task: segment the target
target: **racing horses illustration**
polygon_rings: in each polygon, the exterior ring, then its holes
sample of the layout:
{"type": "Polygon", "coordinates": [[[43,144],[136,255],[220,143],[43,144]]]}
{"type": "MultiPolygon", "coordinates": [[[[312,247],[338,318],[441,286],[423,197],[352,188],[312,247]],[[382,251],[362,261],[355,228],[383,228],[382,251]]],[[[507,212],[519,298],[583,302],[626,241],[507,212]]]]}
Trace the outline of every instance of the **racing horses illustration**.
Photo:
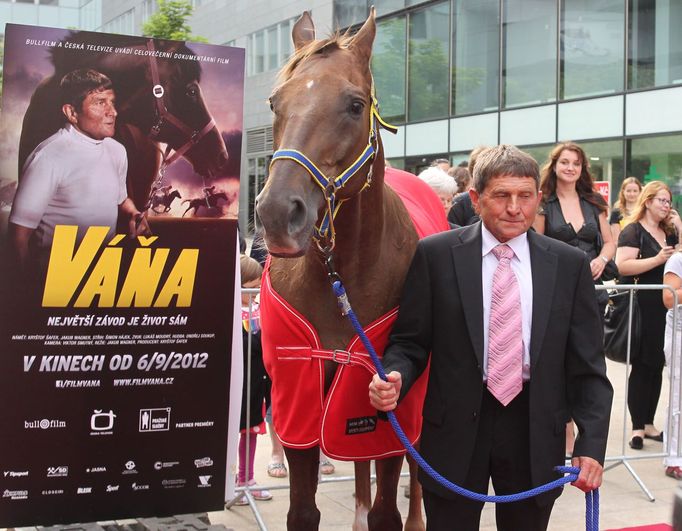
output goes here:
{"type": "Polygon", "coordinates": [[[181,156],[191,163],[195,172],[208,179],[222,176],[228,157],[224,142],[203,99],[200,86],[201,67],[198,61],[192,59],[196,54],[183,43],[170,41],[154,41],[146,38],[87,33],[72,33],[65,38],[72,46],[82,41],[95,48],[110,49],[113,43],[127,53],[78,53],[67,47],[54,47],[50,53],[55,73],[40,83],[33,94],[23,122],[19,152],[19,172],[30,152],[42,141],[60,128],[64,122],[58,95],[60,79],[67,73],[78,68],[91,68],[106,75],[112,80],[116,97],[117,118],[115,139],[125,146],[128,157],[128,193],[139,209],[150,208],[152,196],[161,185],[165,168],[181,156]],[[162,154],[158,143],[165,143],[168,147],[162,154]],[[174,56],[185,58],[172,60],[174,56]]]}
{"type": "Polygon", "coordinates": [[[151,196],[151,210],[159,214],[164,214],[169,212],[172,204],[175,199],[181,199],[182,196],[178,190],[171,190],[171,186],[170,185],[159,188],[155,194],[151,196]]]}
{"type": "Polygon", "coordinates": [[[182,215],[182,218],[193,209],[196,216],[200,208],[204,208],[215,211],[219,208],[220,204],[219,202],[223,200],[226,204],[230,202],[226,193],[224,192],[216,192],[204,197],[184,200],[182,203],[189,203],[187,208],[182,215]]]}
{"type": "MultiPolygon", "coordinates": [[[[318,529],[321,515],[315,504],[320,447],[331,458],[355,461],[356,510],[353,529],[402,530],[402,521],[396,505],[397,487],[404,451],[388,422],[379,419],[369,403],[367,387],[374,371],[368,356],[347,320],[341,314],[327,277],[342,279],[358,319],[380,352],[396,316],[400,292],[419,236],[448,228],[442,207],[430,188],[413,176],[396,170],[386,170],[378,126],[390,127],[379,118],[369,62],[376,29],[374,11],[354,37],[338,36],[316,41],[313,22],[307,11],[293,27],[294,54],[282,71],[269,101],[274,114],[274,152],[268,179],[256,201],[257,225],[264,230],[264,240],[271,256],[265,270],[261,295],[262,340],[266,367],[272,379],[273,419],[290,465],[290,506],[287,518],[288,530],[305,531],[318,529]],[[416,204],[423,195],[428,201],[413,218],[395,190],[412,187],[410,201],[416,204]],[[372,508],[368,467],[376,458],[377,492],[372,508]],[[391,177],[391,187],[384,184],[391,177]]],[[[426,374],[405,397],[396,413],[411,441],[419,437],[426,374]]],[[[406,529],[423,530],[420,490],[414,478],[406,529]]]]}

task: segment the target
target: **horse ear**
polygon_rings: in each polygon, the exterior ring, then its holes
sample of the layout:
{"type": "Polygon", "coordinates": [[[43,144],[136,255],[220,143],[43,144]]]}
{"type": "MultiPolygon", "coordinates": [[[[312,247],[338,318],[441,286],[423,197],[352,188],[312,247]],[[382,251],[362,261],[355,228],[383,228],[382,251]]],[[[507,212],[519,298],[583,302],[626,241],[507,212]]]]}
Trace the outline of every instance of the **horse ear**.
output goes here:
{"type": "Polygon", "coordinates": [[[313,21],[308,11],[304,11],[300,18],[296,22],[292,31],[292,37],[296,52],[297,51],[315,39],[315,30],[313,21]]]}
{"type": "Polygon", "coordinates": [[[366,21],[360,29],[355,35],[349,46],[350,48],[354,50],[369,63],[371,56],[373,43],[376,33],[375,8],[371,7],[369,15],[366,21]]]}

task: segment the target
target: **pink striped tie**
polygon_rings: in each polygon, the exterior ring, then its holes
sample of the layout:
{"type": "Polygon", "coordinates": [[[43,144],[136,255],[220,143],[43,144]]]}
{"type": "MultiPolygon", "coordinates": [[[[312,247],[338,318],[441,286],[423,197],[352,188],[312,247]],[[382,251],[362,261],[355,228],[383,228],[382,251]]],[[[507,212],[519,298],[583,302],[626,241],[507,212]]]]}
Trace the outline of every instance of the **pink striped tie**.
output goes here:
{"type": "Polygon", "coordinates": [[[523,354],[522,331],[522,319],[519,286],[510,264],[514,252],[508,245],[504,244],[491,249],[499,262],[493,278],[489,331],[487,386],[490,392],[505,407],[522,391],[522,362],[523,354]]]}

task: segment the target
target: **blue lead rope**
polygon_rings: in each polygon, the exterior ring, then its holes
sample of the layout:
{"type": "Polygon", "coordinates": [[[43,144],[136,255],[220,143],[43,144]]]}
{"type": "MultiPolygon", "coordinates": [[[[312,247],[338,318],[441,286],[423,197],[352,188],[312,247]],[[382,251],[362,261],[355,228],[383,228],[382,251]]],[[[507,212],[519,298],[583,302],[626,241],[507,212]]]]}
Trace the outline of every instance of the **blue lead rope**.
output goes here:
{"type": "MultiPolygon", "coordinates": [[[[402,444],[424,472],[445,488],[460,495],[479,502],[505,503],[523,500],[557,488],[563,485],[577,480],[580,469],[576,467],[556,466],[554,470],[567,475],[563,477],[546,484],[520,493],[505,495],[490,495],[474,492],[452,483],[432,468],[412,445],[402,429],[393,411],[388,411],[387,415],[395,433],[402,444]]],[[[370,356],[377,372],[382,380],[387,381],[386,373],[380,360],[353,311],[341,281],[337,279],[332,282],[332,286],[343,314],[349,318],[355,330],[370,356]]],[[[590,492],[585,493],[586,503],[586,531],[599,531],[599,493],[596,489],[590,492]]]]}

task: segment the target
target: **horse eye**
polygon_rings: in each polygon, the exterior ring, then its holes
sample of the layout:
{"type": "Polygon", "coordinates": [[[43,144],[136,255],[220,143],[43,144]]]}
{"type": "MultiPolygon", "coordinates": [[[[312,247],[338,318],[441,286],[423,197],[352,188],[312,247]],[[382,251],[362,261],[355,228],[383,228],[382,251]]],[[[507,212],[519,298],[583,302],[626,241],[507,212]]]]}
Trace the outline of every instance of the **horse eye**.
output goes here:
{"type": "Polygon", "coordinates": [[[364,103],[359,101],[355,101],[351,103],[350,109],[350,113],[357,116],[362,114],[364,107],[364,103]]]}
{"type": "Polygon", "coordinates": [[[197,91],[196,87],[195,87],[191,86],[193,87],[188,88],[187,93],[188,96],[192,97],[196,97],[198,92],[197,91]]]}
{"type": "Polygon", "coordinates": [[[268,103],[271,111],[274,112],[274,106],[273,102],[271,98],[268,98],[268,103]]]}

